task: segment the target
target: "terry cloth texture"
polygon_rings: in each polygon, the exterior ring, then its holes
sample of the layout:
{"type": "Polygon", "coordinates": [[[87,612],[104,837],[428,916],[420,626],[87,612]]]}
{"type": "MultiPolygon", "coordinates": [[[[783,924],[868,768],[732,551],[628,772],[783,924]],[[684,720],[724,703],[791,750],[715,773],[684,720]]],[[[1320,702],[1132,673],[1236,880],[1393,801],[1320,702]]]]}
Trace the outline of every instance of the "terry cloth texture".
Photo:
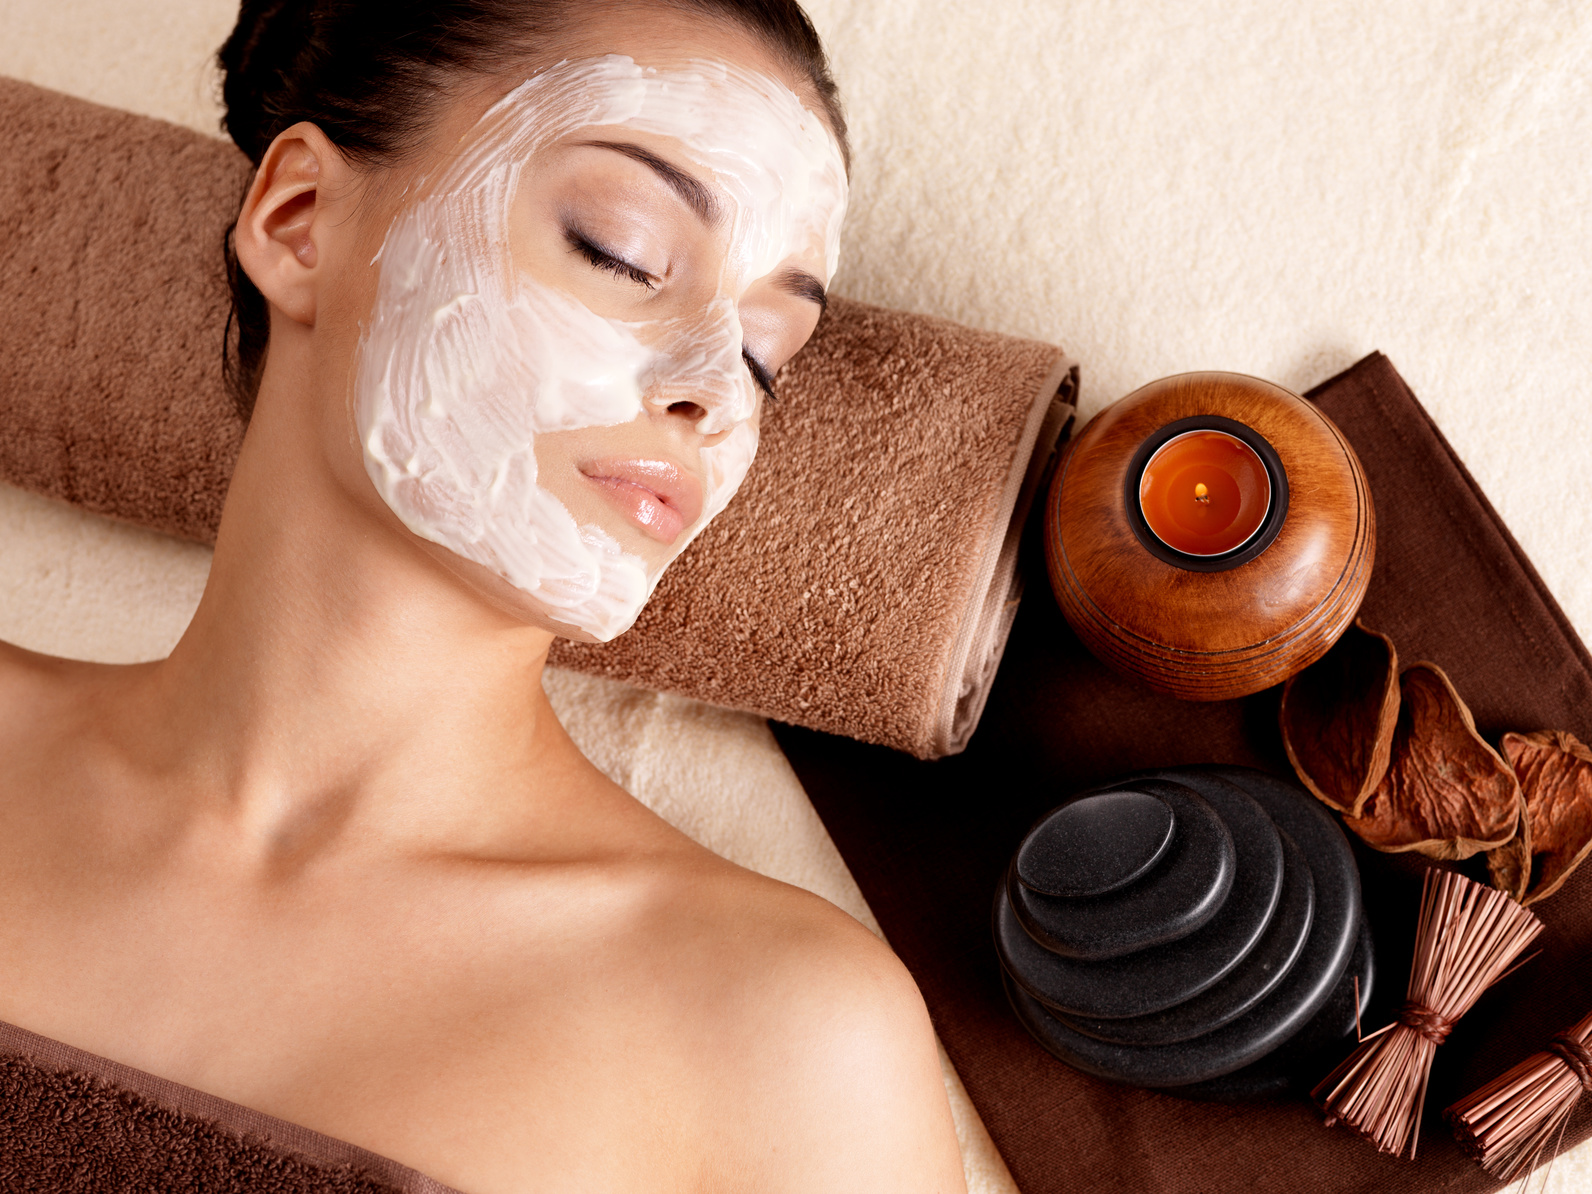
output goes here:
{"type": "Polygon", "coordinates": [[[810,343],[779,375],[779,402],[765,410],[758,460],[732,504],[667,571],[635,627],[608,645],[559,642],[550,658],[554,663],[936,758],[962,749],[977,724],[1022,591],[1016,566],[1021,527],[1060,432],[1071,417],[1076,371],[1057,350],[936,320],[835,299],[810,343]]]}
{"type": "Polygon", "coordinates": [[[249,176],[246,159],[214,139],[0,78],[0,127],[6,130],[9,150],[0,181],[0,471],[0,477],[24,488],[190,539],[211,541],[242,434],[242,424],[221,400],[221,333],[228,313],[221,246],[249,176]]]}
{"type": "MultiPolygon", "coordinates": [[[[1076,371],[1059,348],[837,299],[811,343],[779,377],[782,401],[765,412],[760,459],[738,497],[668,572],[636,626],[613,645],[559,644],[553,663],[936,757],[962,749],[977,722],[1020,595],[1016,534],[1076,390],[1076,371]]],[[[220,244],[247,180],[246,162],[232,147],[180,128],[0,79],[0,121],[14,146],[0,192],[0,479],[100,513],[200,541],[212,541],[242,428],[221,383],[220,355],[226,308],[220,244]]]]}
{"type": "MultiPolygon", "coordinates": [[[[1328,1129],[1306,1099],[1221,1107],[1109,1084],[1076,1071],[1048,1055],[1023,1029],[1004,998],[989,927],[990,898],[1026,828],[1068,793],[1136,769],[1199,763],[1247,764],[1290,775],[1277,727],[1280,688],[1237,701],[1197,704],[1157,696],[1106,669],[1078,643],[1048,595],[1034,592],[1023,606],[981,730],[964,755],[929,765],[835,737],[784,727],[776,734],[889,939],[917,978],[950,1057],[1024,1194],[1070,1191],[1195,1192],[1235,1190],[1382,1193],[1495,1190],[1501,1185],[1459,1151],[1437,1111],[1529,1054],[1592,1003],[1592,873],[1583,869],[1537,910],[1546,926],[1539,955],[1482,997],[1438,1052],[1415,1162],[1385,1156],[1345,1129],[1328,1129]]],[[[1366,469],[1378,515],[1378,558],[1361,614],[1368,625],[1390,634],[1404,660],[1433,660],[1448,672],[1485,735],[1547,727],[1592,735],[1592,659],[1490,503],[1386,358],[1375,354],[1310,394],[1348,436],[1366,469]]],[[[1377,952],[1377,983],[1366,1031],[1388,1023],[1408,976],[1424,859],[1356,848],[1377,952]]],[[[1592,1133],[1592,1108],[1583,1108],[1564,1135],[1566,1148],[1592,1133]]]]}
{"type": "Polygon", "coordinates": [[[98,1194],[318,1194],[456,1194],[451,1188],[377,1154],[0,1022],[0,1191],[83,1191],[98,1194]]]}

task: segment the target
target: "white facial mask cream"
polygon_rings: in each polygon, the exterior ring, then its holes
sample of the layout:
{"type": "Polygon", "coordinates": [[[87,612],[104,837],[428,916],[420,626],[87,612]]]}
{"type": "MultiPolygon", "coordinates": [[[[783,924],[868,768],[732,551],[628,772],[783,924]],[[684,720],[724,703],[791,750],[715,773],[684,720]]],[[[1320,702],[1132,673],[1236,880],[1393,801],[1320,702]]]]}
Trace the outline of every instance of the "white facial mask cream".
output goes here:
{"type": "Polygon", "coordinates": [[[383,499],[411,531],[493,571],[530,596],[552,621],[605,642],[631,626],[666,565],[732,497],[756,454],[758,391],[745,366],[737,303],[749,286],[798,252],[816,253],[833,276],[847,191],[842,155],[827,127],[780,82],[715,62],[662,71],[612,56],[557,65],[521,85],[486,112],[440,175],[424,181],[394,220],[380,252],[378,298],[361,343],[355,383],[355,417],[369,475],[383,499]],[[630,323],[599,316],[569,294],[517,271],[510,247],[510,215],[520,180],[540,150],[597,125],[673,138],[688,159],[711,175],[725,209],[729,246],[715,295],[687,317],[630,323]],[[696,432],[720,438],[683,463],[703,486],[702,514],[681,532],[666,559],[649,564],[593,521],[581,521],[539,480],[534,441],[543,433],[632,423],[683,400],[702,408],[696,432]]]}

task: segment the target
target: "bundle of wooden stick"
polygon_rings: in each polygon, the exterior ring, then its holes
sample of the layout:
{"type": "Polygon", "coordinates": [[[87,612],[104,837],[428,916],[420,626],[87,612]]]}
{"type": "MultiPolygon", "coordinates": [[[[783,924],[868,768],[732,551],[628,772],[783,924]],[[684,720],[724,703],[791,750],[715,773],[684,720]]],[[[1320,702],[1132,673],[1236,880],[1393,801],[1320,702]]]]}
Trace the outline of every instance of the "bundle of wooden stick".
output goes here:
{"type": "Polygon", "coordinates": [[[1592,1012],[1552,1039],[1546,1047],[1450,1107],[1444,1114],[1462,1148],[1500,1180],[1507,1182],[1537,1166],[1551,1142],[1561,1134],[1583,1092],[1592,1091],[1592,1050],[1587,1046],[1592,1034],[1592,1012]]]}
{"type": "Polygon", "coordinates": [[[1314,1089],[1313,1096],[1326,1113],[1328,1126],[1340,1122],[1370,1139],[1380,1151],[1414,1157],[1431,1064],[1437,1046],[1446,1039],[1453,1026],[1489,986],[1502,976],[1543,927],[1539,919],[1503,892],[1483,886],[1451,871],[1427,871],[1406,1000],[1393,1023],[1364,1038],[1355,1051],[1314,1089]]]}

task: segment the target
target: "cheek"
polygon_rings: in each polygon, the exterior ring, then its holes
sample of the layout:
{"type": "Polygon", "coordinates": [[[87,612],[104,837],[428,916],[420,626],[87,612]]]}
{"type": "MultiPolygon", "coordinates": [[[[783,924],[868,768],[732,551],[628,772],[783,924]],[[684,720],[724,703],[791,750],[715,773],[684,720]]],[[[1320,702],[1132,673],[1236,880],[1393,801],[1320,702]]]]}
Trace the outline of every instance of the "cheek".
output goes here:
{"type": "Polygon", "coordinates": [[[705,521],[722,511],[739,489],[750,469],[756,454],[760,437],[760,408],[751,418],[736,427],[720,441],[702,449],[706,485],[705,521]]]}
{"type": "Polygon", "coordinates": [[[382,248],[382,238],[361,239],[339,246],[335,254],[325,254],[320,261],[322,282],[318,296],[314,325],[317,338],[333,342],[338,350],[346,350],[352,363],[353,347],[363,329],[373,319],[380,285],[380,267],[375,261],[382,248]]]}
{"type": "Polygon", "coordinates": [[[567,294],[587,307],[608,315],[623,315],[622,311],[607,310],[603,300],[605,293],[614,291],[611,280],[599,274],[573,250],[559,225],[553,221],[525,214],[517,206],[509,235],[510,258],[516,285],[552,288],[567,294]]]}
{"type": "Polygon", "coordinates": [[[370,493],[362,458],[357,403],[362,343],[366,331],[376,318],[380,277],[379,268],[371,264],[375,248],[361,256],[356,252],[328,272],[318,298],[313,341],[323,443],[330,459],[354,484],[360,494],[370,493]]]}

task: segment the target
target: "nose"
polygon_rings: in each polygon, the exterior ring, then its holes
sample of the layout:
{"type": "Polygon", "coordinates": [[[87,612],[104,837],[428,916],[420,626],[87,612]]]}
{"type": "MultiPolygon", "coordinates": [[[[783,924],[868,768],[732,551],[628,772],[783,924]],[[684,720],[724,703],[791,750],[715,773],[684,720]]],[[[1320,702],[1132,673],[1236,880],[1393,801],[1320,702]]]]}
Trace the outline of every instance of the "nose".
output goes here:
{"type": "Polygon", "coordinates": [[[694,318],[678,321],[658,345],[657,366],[643,397],[650,411],[660,416],[686,420],[698,434],[710,439],[721,438],[739,424],[753,417],[757,408],[757,392],[742,357],[742,329],[734,302],[721,294],[694,318]]]}
{"type": "Polygon", "coordinates": [[[686,400],[678,400],[670,403],[665,409],[666,414],[682,418],[694,424],[707,417],[708,411],[702,406],[694,402],[686,400]]]}

